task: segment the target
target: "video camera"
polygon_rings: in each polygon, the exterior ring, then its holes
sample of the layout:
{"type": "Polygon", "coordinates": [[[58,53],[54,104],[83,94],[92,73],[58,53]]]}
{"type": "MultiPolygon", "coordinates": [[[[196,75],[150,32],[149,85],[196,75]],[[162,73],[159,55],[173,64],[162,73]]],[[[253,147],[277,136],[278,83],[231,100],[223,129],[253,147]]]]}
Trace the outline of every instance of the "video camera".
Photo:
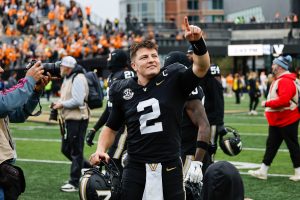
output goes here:
{"type": "MultiPolygon", "coordinates": [[[[50,76],[56,77],[60,77],[60,69],[61,61],[58,61],[54,63],[42,63],[42,64],[44,71],[44,75],[47,75],[47,71],[48,72],[52,75],[50,76]]],[[[37,61],[38,60],[32,60],[31,62],[27,64],[26,69],[27,70],[31,68],[37,61]]]]}

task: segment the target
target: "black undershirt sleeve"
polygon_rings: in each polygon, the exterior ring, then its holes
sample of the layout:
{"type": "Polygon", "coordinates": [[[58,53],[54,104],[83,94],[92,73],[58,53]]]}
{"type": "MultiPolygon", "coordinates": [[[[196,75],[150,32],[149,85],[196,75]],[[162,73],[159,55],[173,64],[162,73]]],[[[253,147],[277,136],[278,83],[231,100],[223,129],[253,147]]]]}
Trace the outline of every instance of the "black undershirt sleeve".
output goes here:
{"type": "Polygon", "coordinates": [[[124,123],[125,120],[124,117],[123,113],[120,107],[114,104],[113,104],[111,112],[109,115],[109,117],[107,121],[106,126],[107,126],[115,131],[118,131],[124,123]]]}
{"type": "Polygon", "coordinates": [[[96,123],[93,128],[94,128],[96,132],[106,123],[109,117],[109,110],[107,105],[104,111],[96,123]]]}

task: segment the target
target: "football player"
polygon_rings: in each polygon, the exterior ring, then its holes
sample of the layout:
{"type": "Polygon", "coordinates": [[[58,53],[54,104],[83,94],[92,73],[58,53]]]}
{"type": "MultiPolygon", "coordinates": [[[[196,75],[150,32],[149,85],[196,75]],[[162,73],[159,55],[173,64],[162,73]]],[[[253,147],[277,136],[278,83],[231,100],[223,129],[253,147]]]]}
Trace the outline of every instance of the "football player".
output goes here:
{"type": "Polygon", "coordinates": [[[214,156],[216,152],[217,148],[217,144],[218,138],[226,133],[224,126],[224,103],[223,88],[221,82],[221,75],[219,65],[211,64],[208,72],[200,83],[204,93],[205,98],[204,105],[210,126],[210,144],[208,150],[208,154],[206,154],[203,164],[202,170],[204,172],[210,164],[214,162],[214,156]]]}
{"type": "MultiPolygon", "coordinates": [[[[184,107],[183,115],[183,119],[181,123],[181,154],[184,165],[184,175],[186,181],[195,182],[199,182],[203,176],[201,167],[204,156],[208,148],[208,144],[210,137],[210,127],[205,111],[202,100],[204,100],[204,94],[201,87],[199,86],[192,91],[187,100],[184,107]],[[190,176],[189,172],[191,172],[197,168],[198,173],[195,173],[199,176],[190,176]],[[194,154],[195,156],[196,149],[199,151],[198,158],[195,159],[194,154]],[[196,148],[197,140],[201,147],[202,148],[196,148]]],[[[165,59],[164,66],[165,67],[172,64],[177,62],[186,66],[189,68],[192,64],[187,55],[182,52],[178,51],[173,51],[168,54],[165,59]]],[[[189,199],[188,193],[186,198],[189,199]]]]}
{"type": "MultiPolygon", "coordinates": [[[[114,81],[134,77],[134,72],[127,69],[128,65],[128,57],[126,52],[120,49],[116,49],[110,53],[107,62],[108,69],[112,72],[108,77],[108,81],[107,96],[108,98],[106,107],[104,111],[92,129],[87,133],[86,141],[89,146],[93,146],[93,140],[97,131],[105,124],[108,118],[111,111],[112,105],[111,101],[109,99],[109,89],[114,81]]],[[[108,151],[108,155],[113,159],[119,170],[122,175],[123,168],[121,162],[121,157],[122,153],[126,150],[126,140],[127,132],[125,126],[122,126],[118,132],[115,140],[113,144],[108,151]]]]}
{"type": "Polygon", "coordinates": [[[113,84],[110,90],[110,98],[113,104],[112,111],[106,124],[102,130],[100,135],[96,152],[90,156],[90,161],[92,165],[98,164],[102,160],[109,162],[109,155],[105,152],[114,142],[116,130],[120,128],[124,121],[127,127],[127,151],[128,157],[127,164],[123,170],[122,183],[122,199],[127,200],[153,199],[158,200],[185,200],[185,194],[183,180],[182,163],[180,157],[180,125],[183,107],[186,99],[189,95],[198,85],[202,77],[204,77],[209,67],[210,60],[204,39],[202,37],[202,32],[200,28],[189,24],[187,17],[184,18],[185,27],[185,38],[193,44],[194,52],[194,60],[193,67],[187,69],[186,67],[180,64],[176,63],[161,70],[157,46],[152,41],[145,41],[133,44],[130,49],[131,65],[137,74],[137,78],[132,78],[119,81],[113,84]]]}

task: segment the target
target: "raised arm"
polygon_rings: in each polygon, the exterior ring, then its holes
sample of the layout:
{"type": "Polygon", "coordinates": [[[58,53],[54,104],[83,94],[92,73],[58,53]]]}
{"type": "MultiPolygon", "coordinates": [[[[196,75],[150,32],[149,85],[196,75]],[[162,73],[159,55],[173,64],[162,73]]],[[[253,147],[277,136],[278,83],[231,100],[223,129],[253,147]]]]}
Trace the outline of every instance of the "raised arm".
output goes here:
{"type": "Polygon", "coordinates": [[[191,43],[193,50],[194,54],[193,55],[193,68],[192,68],[195,75],[199,77],[204,77],[208,70],[210,65],[210,59],[209,54],[207,50],[205,42],[202,36],[202,30],[198,26],[190,25],[187,17],[184,18],[185,30],[185,38],[191,43]]]}

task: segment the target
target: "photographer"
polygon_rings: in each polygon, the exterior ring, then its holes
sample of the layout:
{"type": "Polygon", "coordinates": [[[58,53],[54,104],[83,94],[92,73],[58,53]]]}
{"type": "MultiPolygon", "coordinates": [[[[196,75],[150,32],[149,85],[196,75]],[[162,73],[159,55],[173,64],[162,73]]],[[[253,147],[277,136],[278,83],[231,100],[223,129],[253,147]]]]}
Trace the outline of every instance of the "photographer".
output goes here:
{"type": "Polygon", "coordinates": [[[79,66],[74,58],[70,56],[67,56],[62,59],[60,66],[60,74],[62,78],[64,78],[61,88],[61,96],[59,101],[54,103],[52,107],[54,109],[60,109],[62,117],[65,123],[66,133],[63,133],[62,143],[62,147],[61,151],[72,163],[71,165],[70,180],[68,181],[61,187],[61,191],[66,192],[74,192],[78,191],[79,180],[81,175],[81,169],[84,167],[89,167],[91,166],[84,161],[83,154],[84,142],[85,134],[87,129],[90,112],[86,102],[88,95],[89,90],[87,81],[84,74],[82,66],[79,66]]]}
{"type": "MultiPolygon", "coordinates": [[[[24,122],[32,113],[37,105],[42,91],[44,87],[49,81],[51,77],[49,73],[47,77],[43,75],[44,71],[41,62],[36,62],[26,73],[25,78],[20,79],[17,85],[0,92],[0,163],[0,199],[17,199],[20,194],[25,191],[25,182],[22,170],[18,167],[12,165],[16,158],[15,144],[12,139],[8,124],[9,122],[18,123],[24,122]]],[[[4,71],[0,66],[0,73],[1,75],[4,71]]]]}

